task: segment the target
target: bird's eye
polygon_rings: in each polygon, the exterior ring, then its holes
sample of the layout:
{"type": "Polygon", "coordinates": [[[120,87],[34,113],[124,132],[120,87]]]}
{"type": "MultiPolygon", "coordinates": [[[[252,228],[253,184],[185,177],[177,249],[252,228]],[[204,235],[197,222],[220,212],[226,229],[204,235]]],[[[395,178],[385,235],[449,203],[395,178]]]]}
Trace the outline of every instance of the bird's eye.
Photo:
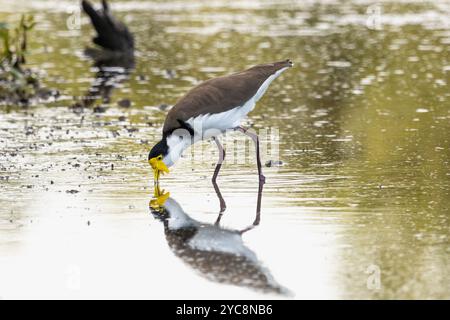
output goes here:
{"type": "Polygon", "coordinates": [[[157,157],[158,160],[162,160],[162,156],[161,155],[157,157]]]}

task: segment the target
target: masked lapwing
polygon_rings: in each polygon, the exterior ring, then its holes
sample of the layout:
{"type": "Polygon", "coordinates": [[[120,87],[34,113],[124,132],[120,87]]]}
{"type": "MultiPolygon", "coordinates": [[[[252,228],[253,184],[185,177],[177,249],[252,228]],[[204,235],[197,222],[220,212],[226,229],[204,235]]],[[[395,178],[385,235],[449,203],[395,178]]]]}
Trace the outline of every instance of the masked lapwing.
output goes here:
{"type": "MultiPolygon", "coordinates": [[[[216,188],[216,179],[225,156],[225,152],[218,138],[220,134],[230,130],[236,130],[250,137],[255,143],[260,192],[265,181],[262,171],[259,148],[259,139],[256,134],[241,126],[241,122],[249,112],[253,110],[257,101],[262,97],[271,83],[284,71],[293,66],[294,64],[289,60],[257,65],[237,73],[208,80],[193,88],[174,105],[167,114],[162,131],[162,138],[151,150],[148,157],[149,162],[154,171],[155,189],[155,197],[161,196],[159,188],[159,178],[161,173],[169,173],[169,167],[175,164],[185,150],[193,144],[204,139],[213,138],[219,150],[219,161],[216,167],[212,180],[216,188]]],[[[221,209],[224,210],[224,204],[221,198],[221,209]]]]}

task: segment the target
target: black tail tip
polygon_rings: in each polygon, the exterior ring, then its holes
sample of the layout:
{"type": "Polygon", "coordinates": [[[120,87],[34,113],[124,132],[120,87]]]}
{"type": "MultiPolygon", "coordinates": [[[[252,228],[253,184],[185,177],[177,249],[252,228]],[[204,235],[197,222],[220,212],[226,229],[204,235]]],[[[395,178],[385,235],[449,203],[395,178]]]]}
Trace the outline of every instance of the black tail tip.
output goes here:
{"type": "Polygon", "coordinates": [[[89,4],[91,3],[85,0],[82,0],[81,3],[81,5],[83,9],[86,13],[93,10],[93,8],[91,4],[89,4]]]}

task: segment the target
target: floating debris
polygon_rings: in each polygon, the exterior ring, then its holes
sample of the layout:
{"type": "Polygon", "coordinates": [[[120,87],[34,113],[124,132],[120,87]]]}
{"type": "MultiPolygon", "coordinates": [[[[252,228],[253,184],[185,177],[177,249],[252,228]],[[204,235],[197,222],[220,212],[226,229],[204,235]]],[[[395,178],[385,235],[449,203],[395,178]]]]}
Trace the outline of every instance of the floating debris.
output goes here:
{"type": "Polygon", "coordinates": [[[138,132],[140,130],[138,128],[134,127],[130,128],[126,128],[127,132],[130,133],[138,132]]]}
{"type": "Polygon", "coordinates": [[[279,167],[284,165],[284,162],[280,160],[268,160],[267,162],[266,160],[265,166],[268,167],[279,167]]]}
{"type": "Polygon", "coordinates": [[[174,79],[177,75],[175,70],[171,69],[166,69],[164,72],[164,78],[169,79],[174,79]]]}
{"type": "Polygon", "coordinates": [[[97,106],[93,109],[94,113],[105,113],[107,109],[106,107],[101,106],[97,106]]]}
{"type": "Polygon", "coordinates": [[[70,106],[70,109],[76,114],[80,114],[84,112],[84,108],[83,104],[79,102],[75,102],[74,104],[70,106]]]}
{"type": "Polygon", "coordinates": [[[117,102],[118,106],[119,106],[123,108],[129,108],[131,106],[131,102],[130,99],[122,99],[117,102]]]}
{"type": "Polygon", "coordinates": [[[136,79],[139,81],[148,81],[149,79],[150,78],[146,75],[138,74],[140,75],[137,75],[136,79]]]}

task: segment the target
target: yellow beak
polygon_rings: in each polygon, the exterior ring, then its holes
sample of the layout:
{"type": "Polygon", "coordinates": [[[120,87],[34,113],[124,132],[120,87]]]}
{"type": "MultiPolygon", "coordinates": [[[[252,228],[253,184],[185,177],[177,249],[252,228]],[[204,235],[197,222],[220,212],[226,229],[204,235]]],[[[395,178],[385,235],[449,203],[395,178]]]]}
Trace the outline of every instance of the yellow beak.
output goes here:
{"type": "Polygon", "coordinates": [[[154,197],[159,198],[162,194],[159,188],[159,178],[161,173],[169,173],[169,170],[163,161],[157,157],[155,157],[151,159],[150,158],[149,163],[153,169],[154,173],[154,197]]]}

